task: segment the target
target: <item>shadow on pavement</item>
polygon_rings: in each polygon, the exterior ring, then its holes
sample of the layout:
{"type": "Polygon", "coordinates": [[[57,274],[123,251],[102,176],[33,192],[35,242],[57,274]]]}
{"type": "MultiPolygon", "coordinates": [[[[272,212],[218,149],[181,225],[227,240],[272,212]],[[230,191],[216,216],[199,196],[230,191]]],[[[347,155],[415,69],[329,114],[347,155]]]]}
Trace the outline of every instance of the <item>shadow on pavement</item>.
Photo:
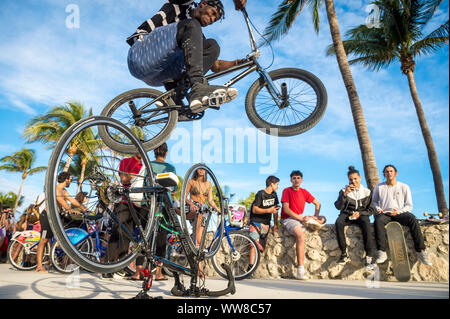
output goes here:
{"type": "MultiPolygon", "coordinates": [[[[337,295],[340,298],[365,298],[388,299],[430,298],[448,298],[448,291],[441,290],[436,290],[436,286],[430,288],[436,291],[430,291],[425,294],[423,290],[424,289],[412,288],[407,291],[406,290],[408,283],[395,283],[389,282],[389,284],[398,284],[399,288],[393,287],[389,287],[383,286],[383,282],[380,282],[379,288],[367,288],[364,282],[360,282],[360,285],[346,283],[339,285],[339,283],[334,284],[318,281],[310,281],[286,280],[268,283],[250,280],[245,282],[245,286],[252,286],[256,289],[259,288],[279,290],[288,290],[297,292],[306,293],[337,295]]],[[[425,284],[423,288],[428,288],[425,284]]]]}

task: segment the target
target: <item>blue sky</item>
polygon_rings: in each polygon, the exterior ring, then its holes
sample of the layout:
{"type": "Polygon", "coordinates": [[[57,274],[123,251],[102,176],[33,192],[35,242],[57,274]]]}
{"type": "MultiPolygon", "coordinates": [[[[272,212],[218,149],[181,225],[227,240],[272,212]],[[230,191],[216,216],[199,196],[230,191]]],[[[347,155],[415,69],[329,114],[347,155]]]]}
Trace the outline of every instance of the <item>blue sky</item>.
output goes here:
{"type": "MultiPolygon", "coordinates": [[[[127,90],[146,86],[129,74],[126,59],[129,47],[124,40],[145,20],[157,12],[164,1],[48,0],[29,0],[19,1],[5,0],[0,15],[0,157],[11,154],[24,146],[37,150],[37,165],[47,165],[50,154],[41,144],[26,144],[22,137],[23,129],[30,118],[46,112],[53,106],[76,100],[93,109],[95,115],[115,96],[127,90]],[[71,14],[65,11],[69,4],[77,4],[80,14],[80,28],[66,28],[66,19],[71,14]]],[[[348,100],[335,58],[326,56],[325,51],[331,40],[325,12],[323,7],[319,35],[314,34],[309,10],[304,11],[287,36],[273,45],[275,58],[270,70],[283,67],[298,67],[314,73],[323,81],[328,93],[328,108],[322,120],[312,130],[297,136],[278,139],[277,170],[272,173],[281,179],[279,197],[283,188],[290,186],[289,175],[292,170],[299,169],[304,173],[304,186],[322,203],[322,213],[332,223],[339,214],[333,204],[340,188],[347,183],[346,173],[348,165],[353,165],[363,173],[362,161],[348,100]]],[[[379,173],[385,165],[391,163],[399,169],[398,179],[411,187],[415,214],[420,217],[424,211],[435,212],[437,208],[432,176],[425,147],[405,76],[401,74],[399,64],[394,65],[375,73],[354,65],[352,71],[364,111],[379,173]]],[[[448,46],[433,55],[418,58],[415,75],[418,90],[439,157],[447,201],[449,192],[449,101],[448,88],[449,65],[448,46]]],[[[206,36],[217,39],[221,46],[221,59],[243,58],[249,51],[248,39],[242,16],[234,10],[231,0],[223,0],[226,10],[226,19],[203,30],[206,36]]],[[[263,188],[267,174],[260,174],[261,162],[249,163],[246,155],[243,163],[210,162],[203,158],[216,174],[223,185],[229,185],[236,199],[248,197],[249,193],[263,188]]],[[[252,76],[234,86],[239,90],[239,97],[219,111],[209,110],[201,122],[203,132],[217,128],[224,137],[226,129],[253,129],[245,113],[244,101],[247,89],[256,78],[252,76]]],[[[352,27],[365,23],[368,1],[348,0],[335,2],[341,34],[352,27]]],[[[280,1],[248,0],[248,12],[255,25],[261,32],[280,1]]],[[[43,190],[45,172],[27,178],[24,188],[25,207],[43,190]]],[[[21,175],[1,171],[0,176],[0,192],[18,191],[21,175]]],[[[192,146],[189,158],[180,159],[176,154],[170,152],[168,161],[174,162],[178,174],[182,176],[195,159],[192,146]]],[[[431,31],[448,19],[448,0],[443,2],[433,21],[424,32],[431,31]]],[[[180,133],[194,131],[193,123],[180,124],[168,143],[170,149],[180,144],[180,133]]],[[[268,48],[263,48],[261,62],[263,66],[269,66],[273,58],[268,48]]],[[[190,134],[191,145],[201,137],[190,134]]],[[[210,141],[203,135],[202,148],[206,147],[210,141]]],[[[313,213],[313,206],[308,206],[305,212],[313,213]]],[[[223,148],[223,154],[235,150],[223,148]]]]}

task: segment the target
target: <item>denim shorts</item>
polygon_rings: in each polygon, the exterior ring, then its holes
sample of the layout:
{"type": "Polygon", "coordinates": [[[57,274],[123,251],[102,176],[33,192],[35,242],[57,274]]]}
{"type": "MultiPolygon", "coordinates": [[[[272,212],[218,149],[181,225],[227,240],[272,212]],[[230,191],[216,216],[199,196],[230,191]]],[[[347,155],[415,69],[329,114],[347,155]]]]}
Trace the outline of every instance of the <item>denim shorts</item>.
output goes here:
{"type": "Polygon", "coordinates": [[[287,219],[282,219],[281,222],[282,226],[292,235],[294,235],[294,229],[297,227],[301,227],[303,230],[303,226],[301,222],[295,219],[291,218],[285,218],[287,219]]]}
{"type": "Polygon", "coordinates": [[[128,55],[128,65],[130,73],[135,77],[143,81],[150,86],[162,86],[167,81],[171,79],[179,79],[185,71],[184,52],[178,45],[176,39],[178,21],[164,26],[158,27],[150,33],[141,35],[135,42],[130,49],[128,55]]]}

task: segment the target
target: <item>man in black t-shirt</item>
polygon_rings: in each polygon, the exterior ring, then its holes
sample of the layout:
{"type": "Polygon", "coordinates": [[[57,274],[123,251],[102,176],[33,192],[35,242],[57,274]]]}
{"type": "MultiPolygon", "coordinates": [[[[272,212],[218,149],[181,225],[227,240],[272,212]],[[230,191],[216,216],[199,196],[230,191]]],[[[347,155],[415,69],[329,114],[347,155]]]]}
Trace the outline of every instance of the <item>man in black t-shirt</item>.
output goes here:
{"type": "MultiPolygon", "coordinates": [[[[274,216],[274,222],[273,231],[278,231],[278,209],[280,208],[278,198],[276,192],[278,188],[279,179],[274,176],[269,176],[266,180],[266,188],[257,193],[250,209],[250,237],[255,240],[261,252],[264,251],[265,243],[270,227],[272,216],[274,216]]],[[[251,254],[252,257],[253,250],[251,254]]]]}

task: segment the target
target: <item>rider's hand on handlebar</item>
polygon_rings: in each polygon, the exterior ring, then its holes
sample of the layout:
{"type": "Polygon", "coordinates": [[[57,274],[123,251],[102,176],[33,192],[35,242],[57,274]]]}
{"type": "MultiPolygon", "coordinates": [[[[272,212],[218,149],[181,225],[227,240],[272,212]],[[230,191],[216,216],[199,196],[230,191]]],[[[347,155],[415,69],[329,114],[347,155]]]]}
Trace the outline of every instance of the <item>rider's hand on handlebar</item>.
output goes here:
{"type": "Polygon", "coordinates": [[[240,10],[246,6],[246,4],[247,0],[233,0],[235,5],[235,9],[238,10],[240,10]]]}
{"type": "Polygon", "coordinates": [[[228,69],[239,64],[248,61],[245,59],[236,59],[238,60],[230,61],[220,60],[216,60],[211,70],[215,73],[228,69]]]}

